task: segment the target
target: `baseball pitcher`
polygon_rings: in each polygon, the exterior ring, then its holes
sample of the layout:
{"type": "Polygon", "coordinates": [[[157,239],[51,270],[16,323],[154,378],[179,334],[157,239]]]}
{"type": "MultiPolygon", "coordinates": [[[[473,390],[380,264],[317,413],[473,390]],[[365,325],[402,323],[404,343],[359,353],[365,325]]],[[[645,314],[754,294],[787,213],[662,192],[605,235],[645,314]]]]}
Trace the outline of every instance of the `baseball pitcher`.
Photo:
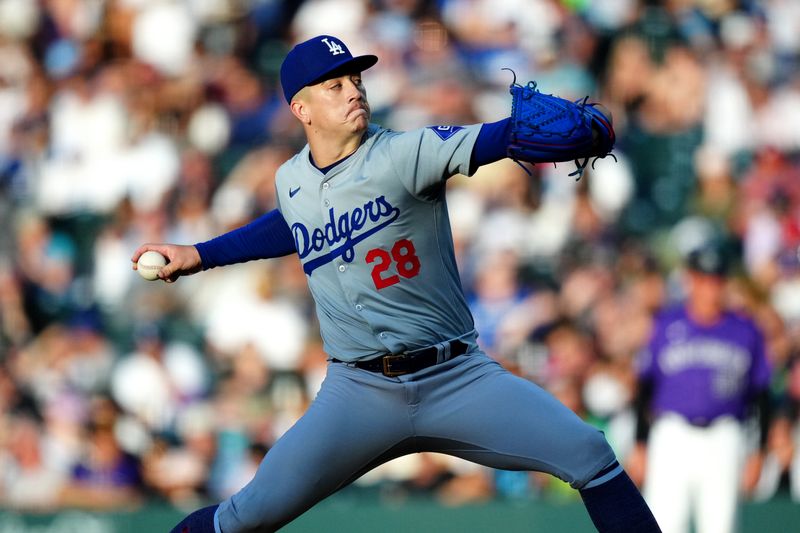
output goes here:
{"type": "Polygon", "coordinates": [[[326,379],[308,411],[268,452],[251,482],[225,502],[190,513],[173,531],[177,533],[236,533],[274,531],[381,463],[405,454],[428,451],[450,454],[499,469],[544,471],[565,480],[578,490],[598,531],[631,533],[660,531],[644,500],[617,461],[602,433],[589,425],[535,384],[512,375],[478,349],[473,321],[460,285],[445,199],[445,180],[456,174],[470,175],[481,165],[510,156],[524,161],[578,161],[578,173],[590,158],[608,155],[614,141],[610,119],[591,104],[570,102],[538,92],[534,84],[512,86],[513,116],[497,123],[460,126],[432,126],[400,133],[370,123],[370,108],[360,73],[377,63],[376,55],[353,56],[341,40],[324,34],[294,46],[281,65],[281,81],[287,104],[306,132],[307,145],[279,169],[276,179],[278,208],[242,228],[197,245],[144,244],[133,255],[134,263],[145,250],[157,250],[170,260],[158,276],[169,283],[184,275],[238,262],[297,254],[312,292],[329,363],[326,379]]]}

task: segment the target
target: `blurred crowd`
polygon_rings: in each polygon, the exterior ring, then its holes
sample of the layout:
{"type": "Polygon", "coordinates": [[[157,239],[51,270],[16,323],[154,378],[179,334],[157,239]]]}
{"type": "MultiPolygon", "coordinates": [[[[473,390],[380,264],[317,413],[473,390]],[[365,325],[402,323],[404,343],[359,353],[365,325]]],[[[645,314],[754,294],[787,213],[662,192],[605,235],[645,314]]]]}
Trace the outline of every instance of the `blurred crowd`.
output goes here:
{"type": "MultiPolygon", "coordinates": [[[[339,36],[354,53],[375,53],[381,60],[364,77],[375,121],[395,129],[495,121],[509,115],[511,68],[519,81],[536,80],[542,92],[602,102],[613,114],[618,140],[613,158],[599,160],[576,182],[571,164],[538,165],[526,172],[508,159],[482,168],[475,177],[450,180],[448,201],[463,282],[484,350],[515,372],[542,385],[586,419],[603,429],[623,462],[635,439],[632,409],[637,355],[647,340],[654,311],[682,298],[681,260],[689,250],[706,242],[722,243],[738,261],[728,284],[730,306],[754,315],[768,338],[775,414],[760,482],[749,497],[764,500],[785,492],[800,502],[800,260],[800,4],[792,0],[82,0],[0,0],[0,504],[14,509],[49,510],[65,506],[120,509],[155,498],[186,506],[227,497],[249,480],[266,450],[304,412],[324,377],[326,363],[304,274],[296,257],[213,269],[170,285],[142,281],[131,268],[130,255],[143,242],[197,243],[241,225],[275,207],[274,179],[276,168],[302,146],[303,134],[281,97],[277,79],[280,62],[293,43],[321,33],[339,36]]],[[[356,486],[377,488],[388,499],[426,492],[451,505],[494,498],[574,497],[572,490],[548,477],[491,470],[435,454],[398,459],[364,476],[356,486]]]]}

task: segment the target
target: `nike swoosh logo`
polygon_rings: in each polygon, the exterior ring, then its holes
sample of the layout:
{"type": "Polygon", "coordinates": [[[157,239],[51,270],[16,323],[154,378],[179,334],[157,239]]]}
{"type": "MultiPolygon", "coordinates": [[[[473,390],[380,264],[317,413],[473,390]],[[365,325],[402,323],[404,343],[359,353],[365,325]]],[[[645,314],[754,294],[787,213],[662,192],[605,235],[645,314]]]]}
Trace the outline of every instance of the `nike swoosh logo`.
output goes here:
{"type": "Polygon", "coordinates": [[[300,190],[302,188],[298,186],[297,188],[289,190],[289,196],[290,198],[294,197],[300,190]]]}

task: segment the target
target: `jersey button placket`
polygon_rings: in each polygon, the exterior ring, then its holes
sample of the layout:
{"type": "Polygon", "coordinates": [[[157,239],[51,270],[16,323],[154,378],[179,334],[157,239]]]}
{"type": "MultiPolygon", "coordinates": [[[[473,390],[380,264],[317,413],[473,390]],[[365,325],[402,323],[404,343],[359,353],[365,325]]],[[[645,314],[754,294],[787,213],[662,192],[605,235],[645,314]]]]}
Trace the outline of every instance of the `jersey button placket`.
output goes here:
{"type": "Polygon", "coordinates": [[[322,191],[321,195],[323,211],[323,215],[327,215],[326,211],[330,206],[330,201],[327,195],[330,188],[330,183],[326,181],[322,185],[322,191]]]}

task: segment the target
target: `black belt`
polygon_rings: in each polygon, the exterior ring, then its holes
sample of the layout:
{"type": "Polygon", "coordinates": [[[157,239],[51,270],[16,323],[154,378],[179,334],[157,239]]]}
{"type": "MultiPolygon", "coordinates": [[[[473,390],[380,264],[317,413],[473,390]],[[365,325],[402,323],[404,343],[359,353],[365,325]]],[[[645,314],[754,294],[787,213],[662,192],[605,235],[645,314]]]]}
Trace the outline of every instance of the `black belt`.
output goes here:
{"type": "Polygon", "coordinates": [[[684,422],[696,428],[706,429],[712,426],[723,418],[732,416],[726,414],[709,417],[690,417],[680,413],[670,411],[661,414],[665,417],[670,416],[677,416],[684,422]]]}
{"type": "MultiPolygon", "coordinates": [[[[435,345],[410,353],[390,354],[366,361],[359,361],[352,363],[355,367],[373,372],[379,372],[386,376],[391,377],[412,373],[464,354],[468,351],[468,345],[460,340],[449,342],[450,355],[448,359],[439,359],[440,348],[435,345]]],[[[332,358],[332,362],[343,362],[332,358]]]]}
{"type": "Polygon", "coordinates": [[[722,418],[723,418],[729,415],[721,415],[710,418],[701,417],[689,418],[684,418],[689,424],[695,427],[704,429],[710,427],[716,423],[722,418]]]}
{"type": "Polygon", "coordinates": [[[695,427],[700,428],[707,428],[711,426],[717,419],[711,418],[692,418],[690,419],[686,419],[689,424],[695,427]]]}

